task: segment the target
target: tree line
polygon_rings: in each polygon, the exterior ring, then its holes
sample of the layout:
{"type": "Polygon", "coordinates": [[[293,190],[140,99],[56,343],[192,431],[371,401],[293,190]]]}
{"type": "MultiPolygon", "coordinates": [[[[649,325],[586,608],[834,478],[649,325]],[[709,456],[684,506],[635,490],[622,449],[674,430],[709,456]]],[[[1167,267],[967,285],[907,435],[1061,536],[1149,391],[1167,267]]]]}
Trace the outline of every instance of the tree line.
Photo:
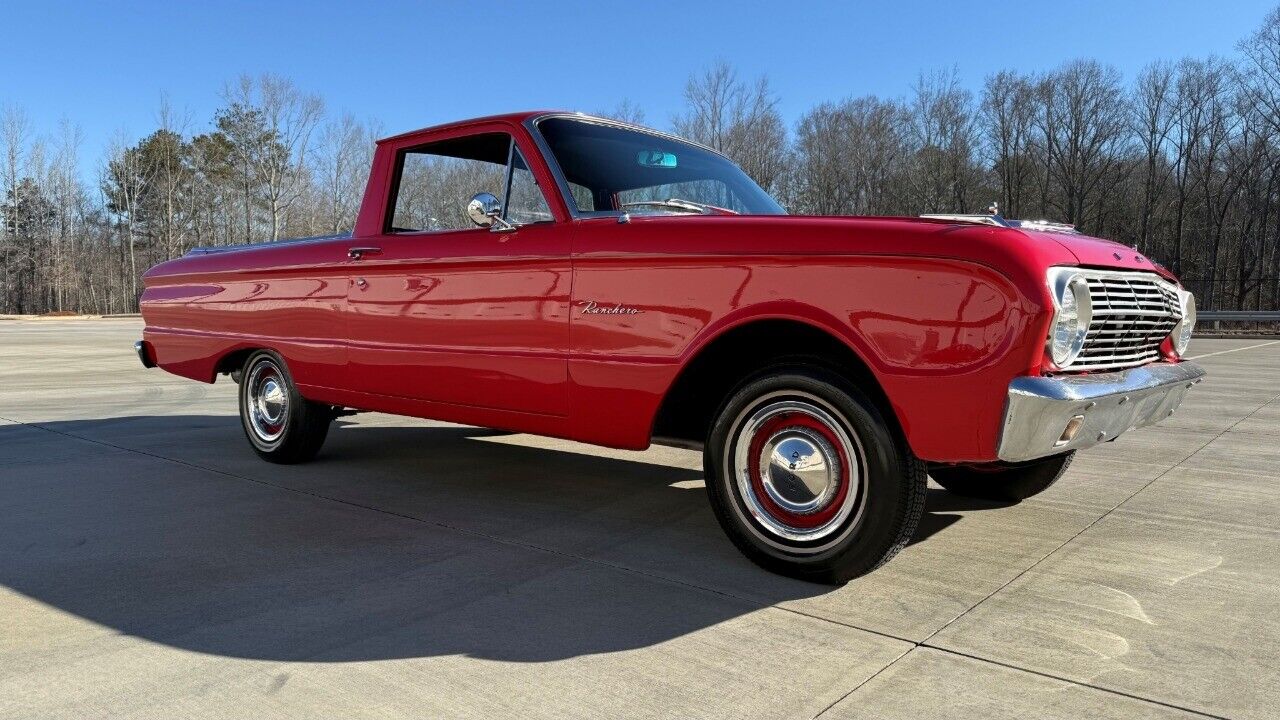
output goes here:
{"type": "Polygon", "coordinates": [[[136,311],[142,273],[153,264],[184,254],[193,247],[224,245],[348,231],[354,223],[380,127],[347,114],[326,118],[321,97],[302,91],[286,78],[243,76],[223,90],[224,103],[203,133],[188,132],[190,122],[179,117],[162,101],[156,129],[136,142],[115,138],[92,184],[81,181],[77,154],[79,131],[65,123],[53,140],[36,137],[24,113],[10,106],[0,114],[0,281],[0,313],[76,312],[113,313],[136,311]]]}
{"type": "MultiPolygon", "coordinates": [[[[1074,60],[1044,74],[1007,70],[988,77],[976,92],[964,87],[954,69],[924,73],[903,98],[853,97],[819,103],[787,126],[767,78],[745,79],[724,62],[692,75],[684,88],[684,107],[669,129],[727,154],[792,213],[832,215],[910,215],[939,212],[984,213],[994,202],[1003,216],[1074,223],[1082,232],[1118,240],[1170,267],[1197,294],[1201,307],[1280,309],[1280,11],[1277,7],[1231,56],[1152,62],[1131,79],[1091,59],[1074,60]]],[[[8,107],[0,117],[0,312],[127,312],[136,309],[141,271],[199,245],[219,245],[348,231],[358,210],[379,124],[325,113],[323,100],[281,77],[242,77],[223,90],[223,106],[201,133],[162,103],[155,131],[135,142],[117,139],[92,184],[80,179],[77,129],[66,124],[50,137],[36,137],[21,111],[8,107]]],[[[603,114],[634,122],[645,121],[641,109],[626,101],[603,114]]]]}

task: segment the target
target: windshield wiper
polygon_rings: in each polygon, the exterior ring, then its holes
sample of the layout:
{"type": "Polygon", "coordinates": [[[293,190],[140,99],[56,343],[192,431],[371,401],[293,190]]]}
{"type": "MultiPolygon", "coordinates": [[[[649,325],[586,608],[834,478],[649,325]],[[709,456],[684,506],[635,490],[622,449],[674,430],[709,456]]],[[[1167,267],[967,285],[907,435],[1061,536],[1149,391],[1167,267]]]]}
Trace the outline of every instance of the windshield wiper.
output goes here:
{"type": "Polygon", "coordinates": [[[632,207],[657,207],[703,214],[713,214],[712,206],[676,198],[671,198],[666,200],[647,200],[622,203],[621,208],[626,209],[632,207]]]}

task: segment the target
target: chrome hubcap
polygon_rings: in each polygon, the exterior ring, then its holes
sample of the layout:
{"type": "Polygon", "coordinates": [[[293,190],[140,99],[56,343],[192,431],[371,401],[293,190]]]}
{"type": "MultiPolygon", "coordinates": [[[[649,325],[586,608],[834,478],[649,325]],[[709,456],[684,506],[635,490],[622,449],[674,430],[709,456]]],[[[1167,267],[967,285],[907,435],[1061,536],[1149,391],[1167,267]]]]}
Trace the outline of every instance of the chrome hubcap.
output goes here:
{"type": "Polygon", "coordinates": [[[771,500],[789,512],[800,514],[810,514],[828,505],[838,486],[840,460],[833,446],[818,433],[807,428],[791,428],[774,434],[765,442],[761,453],[762,485],[771,500]]]}
{"type": "Polygon", "coordinates": [[[843,537],[858,523],[865,501],[864,462],[860,442],[837,417],[836,411],[823,400],[805,393],[781,392],[763,397],[739,415],[725,459],[753,531],[765,541],[791,552],[821,552],[843,537]]]}
{"type": "Polygon", "coordinates": [[[283,432],[288,409],[288,395],[286,391],[282,374],[278,366],[272,360],[263,360],[256,364],[245,381],[248,404],[248,418],[251,429],[258,438],[265,442],[272,442],[278,439],[283,432]]]}
{"type": "Polygon", "coordinates": [[[273,423],[278,422],[282,414],[285,402],[282,390],[276,379],[272,378],[263,382],[259,397],[260,410],[266,420],[273,423]]]}

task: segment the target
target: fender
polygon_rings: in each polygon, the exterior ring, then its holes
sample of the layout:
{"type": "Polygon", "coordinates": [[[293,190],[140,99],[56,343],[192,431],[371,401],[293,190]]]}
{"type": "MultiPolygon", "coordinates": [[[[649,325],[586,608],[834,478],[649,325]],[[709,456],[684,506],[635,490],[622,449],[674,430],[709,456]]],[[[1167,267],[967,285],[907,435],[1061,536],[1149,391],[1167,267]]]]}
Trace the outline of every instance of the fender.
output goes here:
{"type": "MultiPolygon", "coordinates": [[[[1008,377],[1024,373],[1039,361],[1039,326],[1045,321],[1043,308],[1006,274],[981,262],[951,258],[845,255],[775,263],[774,276],[741,286],[735,299],[707,297],[701,307],[720,307],[694,335],[680,345],[678,355],[575,353],[570,362],[572,408],[575,430],[590,442],[635,449],[647,448],[657,413],[679,377],[703,351],[728,333],[754,322],[781,320],[812,328],[836,341],[862,363],[877,387],[917,455],[926,459],[958,457],[979,459],[993,457],[1008,377]],[[792,297],[778,298],[771,287],[815,266],[827,277],[847,278],[847,284],[787,283],[792,297]],[[745,296],[757,301],[734,308],[733,302],[745,296]]],[[[631,287],[617,287],[609,300],[644,307],[643,298],[631,287]]],[[[656,272],[639,258],[629,260],[636,274],[656,272]]],[[[661,326],[647,313],[644,327],[652,334],[661,326]]],[[[714,272],[712,263],[702,263],[703,272],[714,272]]]]}

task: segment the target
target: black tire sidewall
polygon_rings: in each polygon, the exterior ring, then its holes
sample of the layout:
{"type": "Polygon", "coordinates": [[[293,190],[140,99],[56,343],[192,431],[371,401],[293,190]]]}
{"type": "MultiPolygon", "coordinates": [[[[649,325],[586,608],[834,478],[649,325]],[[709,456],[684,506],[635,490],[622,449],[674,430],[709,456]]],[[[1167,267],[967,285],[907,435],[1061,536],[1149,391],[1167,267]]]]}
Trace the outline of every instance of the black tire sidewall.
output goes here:
{"type": "Polygon", "coordinates": [[[718,520],[736,546],[752,559],[773,570],[808,579],[829,580],[860,574],[879,564],[886,555],[896,551],[894,545],[900,534],[903,517],[910,514],[910,500],[903,478],[909,474],[893,434],[873,404],[853,386],[835,373],[812,367],[787,367],[774,369],[742,384],[721,407],[711,428],[704,455],[708,492],[718,520]],[[822,399],[862,451],[865,503],[853,529],[834,545],[818,552],[805,552],[802,544],[794,544],[770,534],[773,543],[796,546],[792,552],[761,540],[756,533],[769,534],[767,530],[750,518],[727,459],[737,429],[734,423],[741,413],[765,395],[781,391],[807,394],[822,399]]]}
{"type": "Polygon", "coordinates": [[[296,437],[302,430],[307,401],[298,393],[287,364],[279,354],[268,350],[263,350],[254,353],[246,359],[238,392],[241,424],[244,432],[254,450],[263,457],[270,460],[282,459],[289,456],[296,445],[296,437]],[[266,360],[271,361],[279,370],[280,376],[284,383],[288,406],[283,429],[280,436],[273,441],[267,442],[258,437],[251,426],[249,418],[249,379],[254,366],[266,360]]]}
{"type": "Polygon", "coordinates": [[[962,496],[999,502],[1019,502],[1039,494],[1055,484],[1067,470],[1075,456],[1075,450],[1064,454],[1019,464],[1002,470],[979,470],[962,466],[936,468],[929,473],[937,483],[950,492],[962,496]]]}

